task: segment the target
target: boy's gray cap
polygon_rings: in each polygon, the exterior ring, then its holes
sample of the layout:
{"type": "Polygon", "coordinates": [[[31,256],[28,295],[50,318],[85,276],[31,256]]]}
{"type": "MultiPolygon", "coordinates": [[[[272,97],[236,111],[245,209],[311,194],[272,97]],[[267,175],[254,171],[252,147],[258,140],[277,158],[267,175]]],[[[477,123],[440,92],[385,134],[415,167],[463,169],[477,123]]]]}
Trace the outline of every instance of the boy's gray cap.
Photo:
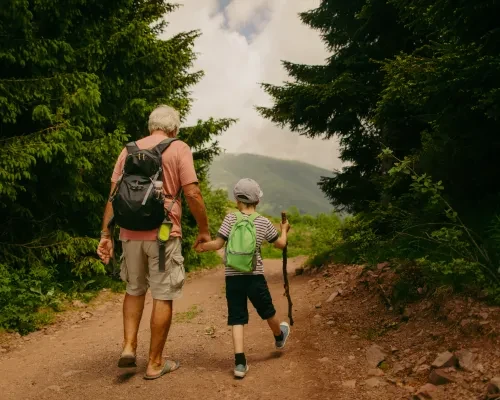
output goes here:
{"type": "Polygon", "coordinates": [[[257,182],[253,180],[248,178],[244,178],[239,181],[235,186],[233,192],[235,199],[243,203],[249,204],[258,203],[263,194],[257,182]]]}

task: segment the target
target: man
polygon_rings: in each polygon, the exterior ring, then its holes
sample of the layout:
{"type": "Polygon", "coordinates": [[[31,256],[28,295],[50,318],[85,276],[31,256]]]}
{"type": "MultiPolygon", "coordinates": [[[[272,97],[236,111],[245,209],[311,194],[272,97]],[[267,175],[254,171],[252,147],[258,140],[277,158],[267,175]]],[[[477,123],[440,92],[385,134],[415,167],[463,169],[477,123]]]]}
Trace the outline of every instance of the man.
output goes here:
{"type": "MultiPolygon", "coordinates": [[[[172,142],[162,154],[163,192],[167,194],[164,205],[172,224],[170,238],[165,244],[164,272],[159,269],[159,247],[157,239],[157,229],[149,231],[133,231],[120,228],[120,239],[123,243],[123,258],[121,268],[121,278],[128,284],[123,306],[124,338],[123,349],[118,365],[124,368],[136,366],[137,335],[143,311],[147,289],[150,288],[153,299],[153,306],[151,318],[151,338],[148,364],[144,379],[156,379],[177,369],[179,365],[178,361],[162,360],[162,355],[172,319],[173,300],[181,296],[185,275],[181,250],[181,201],[176,195],[181,189],[200,230],[194,246],[211,240],[205,206],[199,187],[192,156],[189,146],[178,140],[172,142]]],[[[163,105],[155,109],[150,115],[148,125],[150,135],[135,142],[139,149],[150,149],[169,138],[175,138],[178,134],[180,123],[179,113],[173,108],[163,105]]],[[[114,251],[108,224],[114,214],[112,204],[109,200],[105,208],[100,242],[97,252],[103,262],[108,263],[114,251]]],[[[111,180],[111,193],[114,193],[117,183],[122,175],[128,152],[125,148],[117,160],[111,180]]]]}

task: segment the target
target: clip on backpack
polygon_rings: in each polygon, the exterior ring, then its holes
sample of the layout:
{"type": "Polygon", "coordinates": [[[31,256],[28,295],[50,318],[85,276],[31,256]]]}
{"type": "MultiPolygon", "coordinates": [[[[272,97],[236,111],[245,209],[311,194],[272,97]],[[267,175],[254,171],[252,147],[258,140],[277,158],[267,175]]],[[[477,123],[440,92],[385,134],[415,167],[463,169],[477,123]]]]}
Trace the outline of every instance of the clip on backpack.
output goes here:
{"type": "Polygon", "coordinates": [[[226,265],[238,271],[246,273],[250,273],[255,270],[257,263],[257,243],[256,228],[254,222],[259,215],[258,213],[254,213],[248,217],[240,212],[236,212],[236,221],[231,230],[226,247],[226,265]]]}
{"type": "MultiPolygon", "coordinates": [[[[180,195],[181,191],[176,194],[166,212],[165,210],[163,196],[158,197],[153,189],[155,181],[161,181],[163,172],[162,165],[162,153],[178,138],[167,138],[151,149],[139,149],[134,141],[126,145],[128,154],[125,160],[122,176],[118,182],[110,199],[113,209],[115,223],[123,228],[134,231],[146,231],[159,228],[166,218],[168,221],[168,214],[180,195]]],[[[160,270],[164,271],[165,264],[164,255],[160,260],[160,270]]]]}

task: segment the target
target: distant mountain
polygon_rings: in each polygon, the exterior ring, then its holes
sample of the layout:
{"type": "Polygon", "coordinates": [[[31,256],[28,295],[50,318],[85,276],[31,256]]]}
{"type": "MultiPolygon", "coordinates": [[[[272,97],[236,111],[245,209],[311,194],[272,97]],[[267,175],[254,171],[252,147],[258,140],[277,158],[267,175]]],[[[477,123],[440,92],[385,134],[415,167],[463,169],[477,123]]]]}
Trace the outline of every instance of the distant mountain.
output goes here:
{"type": "Polygon", "coordinates": [[[316,215],[320,213],[330,213],[333,209],[317,184],[322,176],[332,176],[332,172],[303,162],[284,160],[249,154],[224,154],[214,159],[209,172],[209,177],[212,187],[228,190],[229,199],[233,201],[232,189],[237,181],[242,178],[252,178],[258,182],[264,194],[259,208],[260,212],[275,216],[279,215],[282,210],[286,210],[293,206],[297,207],[301,213],[316,215]]]}

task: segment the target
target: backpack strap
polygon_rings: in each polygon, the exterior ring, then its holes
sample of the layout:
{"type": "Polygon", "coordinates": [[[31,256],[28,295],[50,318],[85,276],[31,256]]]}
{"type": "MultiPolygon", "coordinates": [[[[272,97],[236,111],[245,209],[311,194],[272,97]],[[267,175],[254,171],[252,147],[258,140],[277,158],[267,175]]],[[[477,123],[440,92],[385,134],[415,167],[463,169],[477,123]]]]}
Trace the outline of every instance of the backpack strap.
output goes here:
{"type": "Polygon", "coordinates": [[[126,144],[126,147],[128,154],[132,154],[140,150],[135,141],[133,142],[129,142],[131,143],[126,144]]]}
{"type": "Polygon", "coordinates": [[[170,145],[172,142],[180,140],[177,138],[167,138],[154,147],[158,152],[160,154],[162,154],[170,145]]]}
{"type": "Polygon", "coordinates": [[[248,217],[249,221],[253,223],[260,215],[259,213],[255,212],[248,217]]]}
{"type": "Polygon", "coordinates": [[[243,213],[242,213],[238,211],[234,213],[236,217],[236,223],[238,223],[242,221],[243,219],[243,213]]]}

